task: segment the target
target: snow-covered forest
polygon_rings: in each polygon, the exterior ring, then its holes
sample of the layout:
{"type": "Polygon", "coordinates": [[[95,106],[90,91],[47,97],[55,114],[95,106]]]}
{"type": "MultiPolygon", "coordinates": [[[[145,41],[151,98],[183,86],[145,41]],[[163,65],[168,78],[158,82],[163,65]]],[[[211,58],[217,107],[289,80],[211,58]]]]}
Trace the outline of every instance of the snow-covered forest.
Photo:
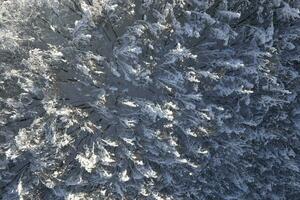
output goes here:
{"type": "Polygon", "coordinates": [[[9,200],[112,200],[278,200],[300,200],[300,75],[300,0],[0,0],[0,199],[9,200]]]}

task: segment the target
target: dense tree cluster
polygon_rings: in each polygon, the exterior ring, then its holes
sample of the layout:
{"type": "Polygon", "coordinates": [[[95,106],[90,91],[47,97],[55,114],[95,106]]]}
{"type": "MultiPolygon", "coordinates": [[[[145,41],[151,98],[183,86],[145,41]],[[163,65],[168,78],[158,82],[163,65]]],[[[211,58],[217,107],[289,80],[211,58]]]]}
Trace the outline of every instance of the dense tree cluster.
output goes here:
{"type": "Polygon", "coordinates": [[[250,199],[298,199],[300,194],[300,37],[299,0],[0,0],[0,198],[9,200],[16,199],[67,199],[71,200],[92,199],[204,199],[250,199]]]}

